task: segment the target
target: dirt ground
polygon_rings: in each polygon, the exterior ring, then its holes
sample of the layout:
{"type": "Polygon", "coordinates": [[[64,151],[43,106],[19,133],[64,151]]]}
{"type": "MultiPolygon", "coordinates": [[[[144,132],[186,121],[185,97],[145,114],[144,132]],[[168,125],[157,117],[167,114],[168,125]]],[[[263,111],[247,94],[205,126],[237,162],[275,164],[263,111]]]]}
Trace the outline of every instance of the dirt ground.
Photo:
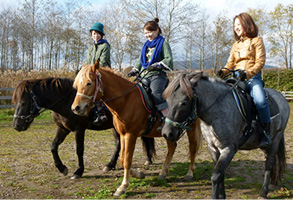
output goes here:
{"type": "MultiPolygon", "coordinates": [[[[69,134],[58,150],[62,160],[69,170],[68,176],[62,176],[54,165],[50,149],[50,145],[54,137],[55,125],[50,121],[35,121],[31,127],[26,132],[17,132],[12,129],[11,123],[0,122],[0,199],[64,199],[101,198],[112,198],[113,193],[122,182],[123,172],[119,165],[115,171],[104,173],[102,169],[112,155],[114,148],[113,138],[110,131],[98,132],[86,131],[84,158],[85,164],[85,171],[82,178],[75,180],[69,179],[77,167],[77,157],[75,153],[75,143],[73,134],[69,134]]],[[[184,181],[184,175],[187,171],[189,163],[187,138],[185,134],[179,141],[170,169],[169,175],[165,181],[157,180],[166,152],[166,143],[164,138],[156,138],[157,155],[152,166],[144,166],[145,158],[142,151],[140,139],[138,140],[134,156],[133,167],[142,171],[146,174],[146,179],[142,180],[133,178],[126,194],[120,197],[130,199],[144,199],[148,198],[159,199],[209,199],[211,190],[210,178],[213,167],[211,157],[207,150],[205,140],[199,155],[196,159],[196,168],[193,180],[189,181],[184,181]]],[[[257,199],[263,181],[264,155],[260,149],[249,151],[239,151],[226,171],[225,183],[227,199],[257,199]]],[[[292,111],[293,104],[291,104],[291,117],[285,134],[287,157],[287,170],[279,186],[271,190],[268,197],[274,199],[293,198],[293,121],[292,111]]]]}

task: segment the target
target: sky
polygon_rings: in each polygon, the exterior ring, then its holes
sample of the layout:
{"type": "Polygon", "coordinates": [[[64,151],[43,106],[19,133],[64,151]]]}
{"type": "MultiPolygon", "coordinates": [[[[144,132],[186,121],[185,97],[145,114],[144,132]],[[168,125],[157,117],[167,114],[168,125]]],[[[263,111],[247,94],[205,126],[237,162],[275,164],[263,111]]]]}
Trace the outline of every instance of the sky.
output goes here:
{"type": "Polygon", "coordinates": [[[209,15],[213,15],[215,16],[221,12],[226,11],[228,12],[228,16],[232,18],[239,13],[247,11],[248,8],[259,8],[263,9],[267,11],[271,11],[280,3],[286,6],[290,4],[293,4],[292,0],[240,0],[201,0],[199,1],[203,8],[205,8],[209,14],[209,15]]]}
{"type": "MultiPolygon", "coordinates": [[[[226,12],[225,14],[232,19],[234,16],[239,14],[239,13],[247,11],[248,8],[261,9],[265,10],[267,12],[272,11],[280,2],[285,6],[292,4],[292,0],[236,0],[192,0],[201,7],[199,9],[205,9],[206,13],[210,16],[211,19],[216,18],[218,14],[222,12],[226,12]]],[[[25,0],[0,0],[0,9],[10,8],[14,8],[18,5],[22,5],[25,0]]],[[[96,9],[103,8],[103,6],[109,4],[113,2],[119,2],[119,0],[83,0],[92,4],[96,9]]],[[[68,0],[55,0],[59,3],[63,3],[68,2],[68,0]]],[[[275,65],[268,58],[266,64],[270,64],[275,65]]],[[[36,0],[41,1],[43,0],[36,0]]],[[[29,1],[31,0],[26,0],[29,1]]]]}
{"type": "MultiPolygon", "coordinates": [[[[230,14],[232,18],[236,15],[247,10],[247,8],[263,8],[268,11],[270,11],[278,5],[278,3],[282,3],[283,5],[287,5],[292,4],[292,0],[238,0],[194,0],[195,3],[199,4],[204,8],[205,8],[210,15],[216,15],[220,12],[227,9],[229,16],[230,14]]],[[[0,8],[10,6],[14,7],[18,5],[20,3],[25,1],[23,0],[0,0],[0,8]]],[[[99,7],[112,2],[117,2],[120,0],[85,0],[99,7]]],[[[69,0],[56,0],[59,2],[66,2],[69,0]]]]}

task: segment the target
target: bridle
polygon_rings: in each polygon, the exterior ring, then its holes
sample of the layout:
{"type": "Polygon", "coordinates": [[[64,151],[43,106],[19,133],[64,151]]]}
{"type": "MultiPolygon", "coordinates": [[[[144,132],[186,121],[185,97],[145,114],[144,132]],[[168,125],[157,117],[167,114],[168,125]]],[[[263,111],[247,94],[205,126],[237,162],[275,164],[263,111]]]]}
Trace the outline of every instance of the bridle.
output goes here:
{"type": "Polygon", "coordinates": [[[26,120],[24,121],[28,123],[32,121],[33,121],[34,118],[40,115],[41,111],[40,113],[41,108],[38,104],[37,102],[37,98],[33,91],[31,89],[30,94],[32,101],[32,103],[30,109],[30,114],[28,115],[18,115],[14,114],[14,118],[17,119],[26,120]]]}
{"type": "Polygon", "coordinates": [[[82,93],[77,92],[76,95],[84,97],[90,100],[93,104],[93,107],[98,93],[99,92],[101,92],[102,93],[102,97],[103,95],[103,84],[101,80],[101,76],[100,72],[94,73],[95,72],[91,72],[89,73],[95,75],[96,83],[96,85],[94,95],[90,96],[87,95],[82,93]]]}
{"type": "Polygon", "coordinates": [[[181,138],[184,134],[186,131],[184,130],[192,130],[192,128],[190,127],[198,118],[197,110],[197,106],[196,106],[198,98],[196,94],[194,92],[194,98],[193,98],[191,111],[190,113],[184,121],[180,123],[172,120],[166,117],[165,120],[165,122],[170,124],[174,127],[179,128],[181,133],[180,132],[179,138],[181,138]]]}
{"type": "Polygon", "coordinates": [[[71,90],[69,91],[63,96],[55,102],[46,108],[41,109],[41,107],[37,102],[37,97],[34,93],[32,89],[31,88],[30,95],[32,102],[30,110],[30,114],[28,115],[18,115],[14,114],[14,118],[18,119],[25,120],[26,123],[32,122],[34,118],[38,116],[46,110],[50,108],[61,101],[61,100],[74,90],[71,90]]]}

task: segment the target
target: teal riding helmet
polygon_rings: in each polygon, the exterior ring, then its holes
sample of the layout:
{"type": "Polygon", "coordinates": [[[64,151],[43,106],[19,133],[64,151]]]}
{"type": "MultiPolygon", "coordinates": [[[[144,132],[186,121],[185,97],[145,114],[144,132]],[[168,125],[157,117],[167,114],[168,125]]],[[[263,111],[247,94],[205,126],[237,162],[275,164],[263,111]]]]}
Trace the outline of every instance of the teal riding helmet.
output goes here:
{"type": "Polygon", "coordinates": [[[104,30],[104,25],[102,23],[98,22],[96,22],[96,24],[95,22],[89,31],[90,32],[93,30],[97,31],[103,34],[104,35],[105,35],[104,30]]]}

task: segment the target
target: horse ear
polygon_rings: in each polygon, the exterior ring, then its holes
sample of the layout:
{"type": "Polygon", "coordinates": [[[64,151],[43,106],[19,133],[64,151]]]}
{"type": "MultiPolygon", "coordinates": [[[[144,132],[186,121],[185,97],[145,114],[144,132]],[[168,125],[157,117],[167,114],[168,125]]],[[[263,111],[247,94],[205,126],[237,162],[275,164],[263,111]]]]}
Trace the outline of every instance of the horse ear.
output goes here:
{"type": "Polygon", "coordinates": [[[198,80],[202,77],[203,73],[202,71],[198,71],[194,73],[193,72],[190,80],[190,82],[192,87],[196,87],[197,85],[198,80]]]}
{"type": "Polygon", "coordinates": [[[99,69],[100,65],[99,67],[99,62],[98,59],[92,67],[92,71],[95,72],[99,69]]]}

